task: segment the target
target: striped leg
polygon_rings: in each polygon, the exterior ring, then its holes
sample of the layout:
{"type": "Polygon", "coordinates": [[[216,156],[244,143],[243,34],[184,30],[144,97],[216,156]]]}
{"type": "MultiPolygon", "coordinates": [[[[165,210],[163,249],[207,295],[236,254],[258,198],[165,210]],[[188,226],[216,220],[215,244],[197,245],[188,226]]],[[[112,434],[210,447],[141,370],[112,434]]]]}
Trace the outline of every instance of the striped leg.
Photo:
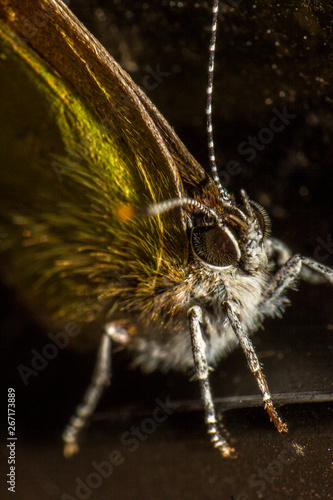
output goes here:
{"type": "Polygon", "coordinates": [[[78,438],[81,431],[87,424],[88,420],[93,414],[105,387],[110,383],[111,373],[111,362],[112,328],[108,327],[104,332],[100,343],[95,366],[91,382],[84,395],[82,403],[76,409],[74,414],[65,428],[62,436],[64,443],[64,456],[68,458],[79,452],[78,438]]]}
{"type": "Polygon", "coordinates": [[[262,394],[263,400],[265,404],[265,408],[271,420],[279,432],[288,431],[287,426],[281,419],[274,407],[269,389],[261,369],[259,361],[251,341],[249,338],[247,333],[243,326],[238,314],[236,304],[231,301],[225,302],[225,304],[229,321],[235,333],[244,352],[250,369],[256,379],[259,388],[262,394]]]}
{"type": "MultiPolygon", "coordinates": [[[[283,242],[276,238],[272,237],[267,241],[268,251],[270,255],[274,260],[280,268],[284,267],[287,262],[294,256],[290,248],[283,242]]],[[[301,279],[312,284],[321,284],[326,281],[325,276],[320,272],[306,265],[301,267],[300,276],[301,279]]],[[[305,264],[305,260],[309,260],[318,264],[317,262],[307,258],[301,257],[305,264]]],[[[320,263],[319,266],[323,266],[320,263]]]]}
{"type": "Polygon", "coordinates": [[[219,449],[224,458],[229,456],[235,451],[229,445],[224,437],[222,437],[218,429],[218,425],[208,377],[209,375],[209,369],[206,356],[206,346],[203,338],[200,324],[202,321],[202,309],[198,306],[194,306],[189,311],[189,319],[192,350],[196,374],[200,384],[201,394],[205,412],[205,419],[208,429],[208,433],[215,448],[219,449]]]}
{"type": "MultiPolygon", "coordinates": [[[[310,269],[311,273],[319,275],[323,279],[333,284],[333,270],[327,266],[323,265],[312,259],[295,254],[279,270],[273,277],[265,292],[263,299],[260,305],[260,310],[266,315],[274,316],[277,309],[278,311],[281,303],[283,310],[283,302],[285,302],[283,295],[287,290],[293,287],[298,278],[304,278],[302,271],[303,265],[310,269]]],[[[312,278],[311,283],[315,282],[312,278]]]]}

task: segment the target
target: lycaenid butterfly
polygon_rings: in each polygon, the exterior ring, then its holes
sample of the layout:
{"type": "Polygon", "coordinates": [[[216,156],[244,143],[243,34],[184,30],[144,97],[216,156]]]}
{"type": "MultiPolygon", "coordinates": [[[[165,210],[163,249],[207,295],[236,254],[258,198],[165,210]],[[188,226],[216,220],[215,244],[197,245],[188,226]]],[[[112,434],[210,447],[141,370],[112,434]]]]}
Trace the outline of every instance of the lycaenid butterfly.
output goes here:
{"type": "MultiPolygon", "coordinates": [[[[265,317],[281,315],[287,302],[284,293],[296,283],[303,264],[332,283],[333,273],[327,266],[298,255],[291,257],[287,248],[269,234],[269,219],[264,209],[249,198],[245,190],[233,197],[220,183],[214,161],[210,107],[217,14],[217,1],[213,9],[208,116],[209,147],[213,179],[200,167],[153,104],[62,2],[56,0],[16,1],[0,3],[2,95],[8,96],[8,108],[3,108],[2,153],[1,232],[7,235],[1,247],[6,265],[4,272],[18,288],[25,291],[26,300],[48,320],[70,329],[77,324],[90,336],[101,337],[96,373],[82,403],[64,432],[65,452],[68,456],[76,451],[79,433],[94,410],[108,378],[112,342],[132,351],[135,362],[147,371],[194,368],[200,384],[208,431],[214,445],[226,457],[234,452],[218,426],[208,377],[209,367],[240,343],[257,382],[270,417],[279,431],[287,430],[274,406],[256,354],[248,336],[262,324],[265,317]],[[24,94],[16,82],[25,82],[24,94]]],[[[280,112],[280,120],[289,118],[280,112]]],[[[271,127],[281,127],[275,120],[271,127]]]]}

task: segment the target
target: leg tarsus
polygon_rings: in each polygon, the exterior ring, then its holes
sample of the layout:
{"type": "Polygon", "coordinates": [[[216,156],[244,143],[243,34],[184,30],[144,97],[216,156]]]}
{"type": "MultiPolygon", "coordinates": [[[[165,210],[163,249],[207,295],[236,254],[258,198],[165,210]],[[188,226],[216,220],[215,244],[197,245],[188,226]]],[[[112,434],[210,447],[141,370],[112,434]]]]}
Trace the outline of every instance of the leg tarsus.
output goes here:
{"type": "Polygon", "coordinates": [[[333,270],[327,266],[324,265],[310,258],[306,257],[300,257],[303,264],[316,273],[316,274],[321,276],[331,284],[333,284],[333,270]]]}

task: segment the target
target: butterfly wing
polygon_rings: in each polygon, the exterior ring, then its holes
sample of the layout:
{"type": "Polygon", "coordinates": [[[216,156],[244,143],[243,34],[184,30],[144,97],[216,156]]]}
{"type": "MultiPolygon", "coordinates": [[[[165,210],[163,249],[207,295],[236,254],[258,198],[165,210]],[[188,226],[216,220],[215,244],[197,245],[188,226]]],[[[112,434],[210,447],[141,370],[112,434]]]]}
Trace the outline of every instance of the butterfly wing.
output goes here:
{"type": "MultiPolygon", "coordinates": [[[[133,312],[137,298],[153,291],[154,276],[166,269],[182,267],[187,257],[187,241],[183,217],[180,211],[176,210],[155,219],[128,218],[132,206],[140,206],[183,195],[184,189],[178,169],[183,160],[177,155],[176,146],[170,148],[162,134],[155,109],[125,73],[61,2],[54,0],[16,0],[0,4],[1,74],[0,92],[5,98],[1,107],[0,140],[2,180],[0,209],[1,217],[2,249],[5,258],[7,278],[28,293],[30,301],[59,320],[86,322],[100,321],[110,309],[116,314],[133,312]]],[[[175,134],[170,132],[173,141],[177,143],[175,134]]]]}
{"type": "Polygon", "coordinates": [[[189,152],[183,143],[179,139],[173,129],[163,116],[151,102],[143,91],[138,87],[136,87],[136,92],[137,94],[149,113],[157,129],[163,138],[166,145],[173,158],[182,181],[186,194],[190,196],[193,192],[200,191],[200,189],[215,185],[212,180],[189,152]]]}

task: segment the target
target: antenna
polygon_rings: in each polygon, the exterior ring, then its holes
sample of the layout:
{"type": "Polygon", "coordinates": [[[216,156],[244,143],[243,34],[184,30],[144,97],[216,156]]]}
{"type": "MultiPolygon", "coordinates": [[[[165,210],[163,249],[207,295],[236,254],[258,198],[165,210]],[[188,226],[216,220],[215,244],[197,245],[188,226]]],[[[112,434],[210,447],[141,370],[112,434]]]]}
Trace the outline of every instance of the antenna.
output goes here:
{"type": "Polygon", "coordinates": [[[191,198],[184,197],[182,198],[177,198],[155,203],[150,205],[146,207],[145,211],[148,216],[153,216],[160,215],[178,207],[185,209],[191,207],[195,208],[207,216],[212,218],[216,222],[218,222],[218,218],[216,213],[198,201],[191,198]]]}
{"type": "Polygon", "coordinates": [[[216,164],[214,138],[213,135],[212,112],[212,104],[213,84],[215,60],[216,44],[216,37],[218,16],[219,4],[219,0],[213,0],[212,13],[211,35],[209,47],[208,83],[207,90],[207,99],[206,112],[207,128],[208,150],[211,172],[215,183],[218,189],[222,199],[225,203],[230,204],[231,199],[227,190],[222,187],[218,173],[216,164]]]}

